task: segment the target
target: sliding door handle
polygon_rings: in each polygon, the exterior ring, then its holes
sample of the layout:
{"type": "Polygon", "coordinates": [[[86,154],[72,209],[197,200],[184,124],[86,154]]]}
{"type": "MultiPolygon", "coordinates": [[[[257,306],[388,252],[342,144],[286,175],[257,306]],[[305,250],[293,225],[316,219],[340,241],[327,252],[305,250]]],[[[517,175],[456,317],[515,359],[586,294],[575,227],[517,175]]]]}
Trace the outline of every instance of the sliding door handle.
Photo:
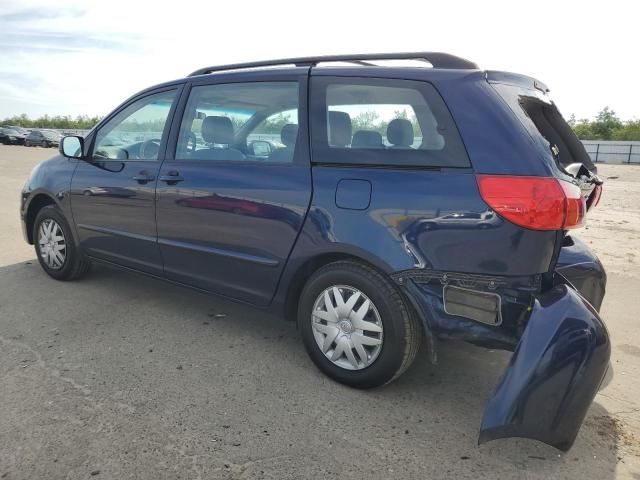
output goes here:
{"type": "Polygon", "coordinates": [[[171,185],[175,184],[184,180],[184,178],[178,174],[180,173],[176,171],[171,171],[164,175],[160,176],[158,180],[165,182],[170,185],[171,185]]]}

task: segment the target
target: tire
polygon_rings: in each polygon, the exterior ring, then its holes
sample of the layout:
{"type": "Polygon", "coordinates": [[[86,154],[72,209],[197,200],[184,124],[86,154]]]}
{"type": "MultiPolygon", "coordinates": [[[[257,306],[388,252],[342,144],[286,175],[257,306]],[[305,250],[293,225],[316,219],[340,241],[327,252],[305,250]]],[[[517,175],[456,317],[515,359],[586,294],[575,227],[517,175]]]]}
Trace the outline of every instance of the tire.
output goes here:
{"type": "Polygon", "coordinates": [[[387,384],[401,375],[414,361],[422,340],[422,329],[402,295],[397,289],[382,273],[371,267],[357,261],[339,261],[322,267],[312,275],[303,289],[298,306],[298,321],[306,350],[313,361],[320,370],[335,381],[357,388],[371,388],[387,384]],[[340,302],[335,295],[334,286],[344,302],[343,310],[335,316],[340,320],[334,323],[332,308],[326,306],[327,298],[324,293],[329,295],[328,301],[340,310],[340,302]],[[353,309],[349,304],[353,294],[357,297],[353,309]],[[332,358],[338,351],[343,352],[338,359],[332,358]],[[323,314],[321,318],[311,313],[315,311],[323,314]],[[364,318],[366,322],[360,322],[357,318],[364,318]],[[366,299],[370,304],[364,306],[366,299]]]}
{"type": "Polygon", "coordinates": [[[70,226],[63,215],[56,206],[49,205],[42,208],[38,213],[34,223],[33,232],[34,246],[38,260],[43,269],[48,275],[57,280],[73,280],[79,278],[89,270],[91,263],[79,250],[74,242],[70,226]],[[50,255],[46,252],[51,250],[51,245],[57,245],[58,255],[50,255]],[[65,257],[60,261],[61,256],[65,257]],[[61,245],[65,247],[60,249],[61,245]]]}
{"type": "Polygon", "coordinates": [[[44,140],[46,141],[43,141],[41,146],[44,148],[49,148],[49,144],[48,141],[44,140]]]}

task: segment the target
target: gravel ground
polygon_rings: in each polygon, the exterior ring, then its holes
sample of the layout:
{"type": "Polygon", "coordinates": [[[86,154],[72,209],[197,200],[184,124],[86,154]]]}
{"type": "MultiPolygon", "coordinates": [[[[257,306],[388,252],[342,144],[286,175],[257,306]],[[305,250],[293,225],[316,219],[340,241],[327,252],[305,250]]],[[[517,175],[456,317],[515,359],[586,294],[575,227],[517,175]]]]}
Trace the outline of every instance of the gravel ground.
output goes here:
{"type": "Polygon", "coordinates": [[[566,455],[535,441],[516,439],[499,440],[477,447],[476,440],[483,406],[511,355],[453,342],[442,345],[440,366],[430,366],[423,351],[412,368],[395,383],[373,391],[356,391],[330,381],[313,367],[293,326],[258,311],[132,274],[97,267],[80,282],[62,283],[48,279],[35,260],[32,248],[22,241],[18,217],[18,193],[32,166],[55,152],[45,149],[0,146],[0,381],[0,479],[63,479],[334,478],[426,478],[640,479],[640,358],[638,312],[640,308],[640,167],[601,165],[600,171],[607,180],[603,202],[589,220],[589,227],[578,232],[601,256],[609,272],[609,286],[602,312],[612,335],[614,375],[609,385],[597,396],[573,448],[566,455]]]}

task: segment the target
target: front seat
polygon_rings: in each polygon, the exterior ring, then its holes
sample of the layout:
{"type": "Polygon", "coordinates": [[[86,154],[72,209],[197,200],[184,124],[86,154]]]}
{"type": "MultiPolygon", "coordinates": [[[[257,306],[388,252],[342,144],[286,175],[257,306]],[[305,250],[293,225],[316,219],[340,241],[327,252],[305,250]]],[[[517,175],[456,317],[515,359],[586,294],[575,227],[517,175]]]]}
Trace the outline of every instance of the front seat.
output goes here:
{"type": "Polygon", "coordinates": [[[391,145],[389,148],[402,149],[411,149],[414,141],[414,136],[413,127],[410,121],[405,119],[398,118],[389,122],[387,129],[387,139],[391,145]]]}
{"type": "Polygon", "coordinates": [[[351,145],[352,148],[361,148],[384,149],[385,147],[383,141],[382,136],[379,132],[367,130],[359,130],[354,133],[351,145]]]}
{"type": "Polygon", "coordinates": [[[219,145],[218,147],[212,146],[209,148],[196,151],[193,158],[207,160],[245,160],[244,154],[239,150],[228,146],[234,142],[234,132],[233,125],[230,118],[223,116],[206,116],[202,123],[201,130],[202,138],[206,143],[219,145]]]}
{"type": "Polygon", "coordinates": [[[285,146],[284,148],[278,148],[271,153],[269,157],[269,161],[278,162],[292,162],[298,131],[298,125],[294,124],[286,124],[282,127],[280,135],[281,141],[285,146]]]}
{"type": "Polygon", "coordinates": [[[339,111],[328,111],[328,131],[329,143],[331,147],[340,147],[344,148],[349,146],[351,144],[352,132],[352,124],[351,119],[348,113],[339,111]]]}

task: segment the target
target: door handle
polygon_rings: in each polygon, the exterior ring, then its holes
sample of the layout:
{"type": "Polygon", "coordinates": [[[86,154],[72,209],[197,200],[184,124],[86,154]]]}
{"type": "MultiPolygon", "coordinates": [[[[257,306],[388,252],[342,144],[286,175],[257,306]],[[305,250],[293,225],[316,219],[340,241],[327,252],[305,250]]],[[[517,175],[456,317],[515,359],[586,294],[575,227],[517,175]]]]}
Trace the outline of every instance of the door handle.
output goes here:
{"type": "Polygon", "coordinates": [[[155,180],[155,177],[144,170],[139,173],[132,178],[140,184],[145,184],[151,181],[155,180]]]}
{"type": "Polygon", "coordinates": [[[180,177],[179,172],[175,171],[170,171],[166,174],[168,175],[163,175],[159,177],[159,180],[163,181],[170,185],[173,185],[184,180],[184,179],[181,175],[180,177]]]}

